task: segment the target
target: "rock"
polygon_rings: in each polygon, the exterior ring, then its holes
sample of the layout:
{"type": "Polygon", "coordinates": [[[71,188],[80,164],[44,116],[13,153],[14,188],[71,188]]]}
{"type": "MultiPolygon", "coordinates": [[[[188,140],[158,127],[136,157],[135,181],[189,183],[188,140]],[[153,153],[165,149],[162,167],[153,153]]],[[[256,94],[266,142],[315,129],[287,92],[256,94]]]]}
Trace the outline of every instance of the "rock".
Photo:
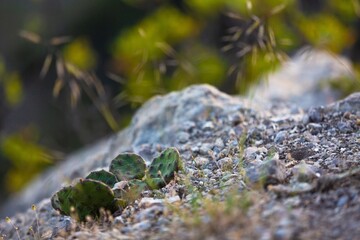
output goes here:
{"type": "Polygon", "coordinates": [[[196,166],[202,168],[203,168],[209,163],[209,159],[204,157],[196,157],[194,160],[196,166]]]}
{"type": "Polygon", "coordinates": [[[301,163],[297,165],[292,169],[292,173],[293,173],[297,181],[302,182],[312,182],[312,180],[319,177],[321,175],[316,173],[311,165],[307,164],[303,161],[301,163]]]}
{"type": "MultiPolygon", "coordinates": [[[[60,188],[62,183],[78,177],[84,177],[91,171],[97,168],[102,168],[107,167],[112,159],[121,152],[138,150],[140,146],[150,146],[148,144],[164,144],[168,146],[174,146],[177,142],[177,136],[175,133],[182,129],[190,130],[195,127],[195,122],[200,121],[204,121],[216,117],[230,115],[242,109],[244,105],[242,101],[222,93],[212,86],[206,85],[195,85],[178,92],[173,92],[164,96],[156,96],[144,104],[137,112],[134,116],[129,127],[118,133],[118,134],[107,139],[100,140],[99,142],[69,156],[59,165],[50,169],[40,176],[34,181],[23,191],[17,194],[3,206],[0,212],[0,216],[10,215],[15,211],[20,211],[25,209],[44,198],[49,197],[60,188]]],[[[202,148],[203,153],[209,149],[202,148]]]]}
{"type": "MultiPolygon", "coordinates": [[[[335,56],[327,51],[322,50],[312,49],[307,47],[298,51],[298,52],[293,58],[288,60],[283,63],[279,71],[269,75],[263,83],[253,88],[250,92],[255,99],[261,102],[264,106],[271,100],[276,100],[282,102],[292,103],[303,108],[316,107],[334,102],[340,98],[339,92],[330,88],[330,80],[349,78],[353,78],[354,73],[351,62],[347,59],[339,56],[335,56]]],[[[344,109],[348,108],[342,104],[340,108],[344,109]]]]}
{"type": "Polygon", "coordinates": [[[190,138],[190,134],[186,132],[179,132],[177,136],[177,141],[180,143],[186,143],[189,139],[190,138]]]}
{"type": "Polygon", "coordinates": [[[322,121],[323,119],[323,109],[321,108],[310,108],[308,112],[309,120],[309,122],[318,123],[322,121]]]}
{"type": "Polygon", "coordinates": [[[284,181],[287,175],[286,174],[286,169],[284,164],[279,160],[271,159],[272,160],[267,160],[262,163],[259,167],[253,167],[249,168],[246,172],[246,175],[251,182],[255,183],[259,182],[263,183],[265,187],[268,185],[272,184],[276,184],[280,183],[284,181]]]}
{"type": "Polygon", "coordinates": [[[283,143],[283,142],[285,139],[287,135],[287,131],[281,131],[277,133],[275,137],[274,142],[279,144],[283,143]]]}
{"type": "Polygon", "coordinates": [[[227,157],[223,158],[219,160],[218,159],[218,164],[222,170],[227,170],[232,169],[233,165],[233,162],[231,158],[227,157]]]}
{"type": "Polygon", "coordinates": [[[206,143],[202,144],[199,150],[200,152],[200,154],[204,155],[208,155],[211,150],[212,150],[213,146],[213,145],[209,143],[206,143]]]}
{"type": "Polygon", "coordinates": [[[202,127],[203,130],[205,131],[209,131],[213,129],[214,129],[214,125],[213,122],[209,121],[207,121],[207,123],[206,121],[202,127]]]}
{"type": "Polygon", "coordinates": [[[356,93],[354,93],[342,100],[332,104],[327,107],[327,111],[338,112],[348,112],[359,113],[360,109],[360,92],[356,93]]]}
{"type": "Polygon", "coordinates": [[[224,147],[224,143],[222,139],[221,138],[217,138],[215,142],[215,146],[219,148],[223,148],[224,147]]]}
{"type": "MultiPolygon", "coordinates": [[[[69,233],[68,239],[121,239],[146,239],[188,239],[217,237],[240,239],[274,239],[312,239],[320,236],[330,240],[342,233],[328,229],[343,229],[346,233],[345,238],[354,239],[358,236],[359,202],[360,191],[358,179],[360,171],[360,132],[356,124],[359,114],[355,97],[321,108],[312,108],[305,114],[303,110],[283,102],[267,101],[274,107],[264,108],[253,103],[249,106],[245,99],[227,96],[208,86],[203,85],[188,88],[183,91],[152,99],[139,110],[129,127],[115,136],[70,156],[67,161],[48,171],[5,206],[13,220],[19,227],[20,240],[29,238],[29,226],[35,228],[37,217],[41,222],[40,231],[45,238],[57,238],[59,229],[69,233]],[[175,146],[180,152],[184,169],[163,189],[142,191],[141,197],[124,209],[120,208],[113,215],[118,226],[109,221],[101,226],[101,231],[92,232],[84,225],[75,223],[72,218],[61,216],[52,208],[48,197],[62,185],[77,177],[85,177],[92,169],[108,167],[111,160],[120,152],[131,151],[142,155],[148,160],[168,146],[175,146]],[[30,209],[14,215],[11,208],[18,210],[37,202],[41,198],[45,198],[36,213],[30,209]],[[196,228],[184,224],[184,216],[192,225],[193,212],[195,208],[198,219],[207,221],[196,223],[196,228]],[[217,236],[209,236],[209,225],[216,232],[217,236]],[[345,106],[347,111],[341,113],[336,106],[345,106]],[[231,116],[241,115],[241,119],[232,122],[231,116]],[[311,217],[311,225],[306,225],[311,217]],[[266,191],[257,187],[266,187],[266,191]],[[295,177],[290,178],[291,171],[295,177]],[[303,121],[305,115],[309,118],[303,121]],[[222,224],[218,226],[219,219],[222,224]]],[[[12,225],[0,219],[0,233],[7,235],[9,239],[18,239],[17,234],[12,225]]]]}

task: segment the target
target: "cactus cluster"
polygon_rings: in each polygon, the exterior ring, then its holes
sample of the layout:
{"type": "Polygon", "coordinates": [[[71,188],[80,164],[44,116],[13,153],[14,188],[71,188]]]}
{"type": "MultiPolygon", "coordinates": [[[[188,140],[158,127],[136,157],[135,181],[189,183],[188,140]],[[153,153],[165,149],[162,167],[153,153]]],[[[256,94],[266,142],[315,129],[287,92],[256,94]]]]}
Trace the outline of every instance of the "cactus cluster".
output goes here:
{"type": "Polygon", "coordinates": [[[109,171],[103,170],[91,172],[85,179],[81,179],[75,185],[64,187],[52,196],[51,201],[53,208],[57,210],[64,215],[74,216],[77,220],[86,221],[86,217],[89,216],[95,219],[99,217],[101,208],[113,213],[118,210],[127,206],[137,199],[141,194],[141,192],[147,189],[159,189],[167,185],[173,179],[175,174],[181,167],[181,161],[179,153],[176,148],[171,147],[163,151],[158,157],[154,158],[147,169],[146,164],[142,157],[133,153],[123,153],[118,155],[111,163],[109,167],[109,171]]]}

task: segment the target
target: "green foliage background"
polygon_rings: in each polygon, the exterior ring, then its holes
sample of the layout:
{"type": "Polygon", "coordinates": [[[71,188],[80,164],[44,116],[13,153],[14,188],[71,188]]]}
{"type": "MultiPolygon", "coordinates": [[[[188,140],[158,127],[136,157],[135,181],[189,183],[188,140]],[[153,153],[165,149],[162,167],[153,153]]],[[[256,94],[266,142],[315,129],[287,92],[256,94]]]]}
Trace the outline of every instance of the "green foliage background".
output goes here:
{"type": "MultiPolygon", "coordinates": [[[[183,88],[191,84],[208,83],[230,93],[243,93],[269,71],[274,71],[280,62],[302,46],[309,45],[339,54],[349,53],[348,56],[353,57],[355,69],[360,70],[352,54],[356,49],[359,33],[360,3],[356,0],[342,0],[314,1],[308,6],[309,1],[283,0],[173,0],[75,1],[4,1],[0,4],[0,30],[4,40],[0,44],[0,161],[5,170],[2,185],[9,192],[17,191],[44,169],[62,159],[65,154],[126,126],[136,108],[152,96],[183,88]],[[44,109],[39,109],[35,106],[28,107],[35,89],[36,96],[41,95],[41,102],[48,102],[44,109]],[[70,40],[62,37],[70,35],[70,40]]],[[[338,86],[348,91],[355,91],[360,89],[351,79],[338,86]]]]}

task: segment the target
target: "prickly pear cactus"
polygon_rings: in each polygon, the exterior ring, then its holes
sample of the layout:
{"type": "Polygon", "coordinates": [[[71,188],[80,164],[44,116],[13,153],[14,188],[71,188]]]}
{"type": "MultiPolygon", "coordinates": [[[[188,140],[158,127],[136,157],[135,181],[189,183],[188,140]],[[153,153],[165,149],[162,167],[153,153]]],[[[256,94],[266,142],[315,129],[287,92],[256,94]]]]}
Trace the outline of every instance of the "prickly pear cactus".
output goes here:
{"type": "Polygon", "coordinates": [[[180,166],[180,162],[181,162],[179,153],[176,148],[171,147],[165,150],[157,157],[153,159],[151,163],[147,172],[146,181],[150,188],[154,189],[155,188],[162,188],[167,184],[174,178],[174,174],[178,171],[180,166]]]}
{"type": "Polygon", "coordinates": [[[86,178],[87,179],[96,180],[104,183],[110,187],[112,188],[118,181],[114,174],[113,174],[110,172],[104,170],[100,170],[98,171],[94,171],[89,174],[86,178]]]}
{"type": "Polygon", "coordinates": [[[127,181],[123,181],[116,184],[113,189],[115,197],[116,198],[122,199],[129,203],[131,203],[140,197],[142,192],[149,187],[148,186],[144,181],[143,181],[136,179],[132,179],[134,180],[127,181]]]}
{"type": "Polygon", "coordinates": [[[76,185],[63,188],[59,191],[51,198],[51,202],[54,209],[59,210],[61,214],[74,216],[77,220],[84,221],[86,220],[86,216],[96,218],[100,215],[99,210],[102,208],[108,210],[112,212],[116,211],[118,207],[115,201],[113,191],[105,184],[99,181],[87,179],[85,180],[80,180],[76,185]]]}
{"type": "Polygon", "coordinates": [[[51,201],[52,207],[60,212],[61,214],[66,215],[70,215],[71,211],[71,207],[74,206],[73,196],[73,189],[70,185],[70,187],[65,187],[60,190],[55,194],[52,196],[51,201]]]}
{"type": "Polygon", "coordinates": [[[171,181],[174,177],[175,172],[181,168],[181,161],[179,153],[176,148],[166,148],[158,157],[154,158],[147,171],[145,161],[138,155],[131,153],[126,153],[118,155],[110,164],[110,172],[103,170],[91,172],[86,178],[81,180],[73,186],[65,187],[52,196],[51,201],[53,208],[60,211],[61,214],[72,216],[81,221],[85,221],[88,215],[96,219],[100,214],[100,209],[108,210],[112,213],[132,203],[141,196],[142,192],[147,189],[158,189],[163,187],[171,181]]]}
{"type": "Polygon", "coordinates": [[[121,180],[140,179],[144,177],[145,173],[146,165],[144,160],[138,155],[133,153],[122,153],[124,154],[120,154],[114,159],[112,161],[109,168],[110,172],[114,174],[117,178],[118,180],[123,181],[121,180]]]}
{"type": "Polygon", "coordinates": [[[72,196],[75,203],[75,212],[77,215],[79,220],[84,221],[87,215],[95,218],[99,216],[99,210],[102,208],[113,212],[117,210],[117,206],[114,201],[114,194],[112,190],[105,184],[99,181],[87,179],[86,180],[82,180],[73,187],[73,192],[72,196]]]}

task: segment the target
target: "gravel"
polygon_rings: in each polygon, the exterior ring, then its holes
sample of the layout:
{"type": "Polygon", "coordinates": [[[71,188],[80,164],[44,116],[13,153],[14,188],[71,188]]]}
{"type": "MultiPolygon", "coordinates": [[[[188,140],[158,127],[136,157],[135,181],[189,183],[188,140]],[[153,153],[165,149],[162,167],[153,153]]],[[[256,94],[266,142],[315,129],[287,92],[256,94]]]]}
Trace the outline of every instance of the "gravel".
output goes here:
{"type": "MultiPolygon", "coordinates": [[[[360,93],[353,94],[346,99],[324,107],[312,108],[308,111],[294,111],[296,107],[284,103],[274,102],[260,110],[247,105],[246,100],[228,96],[208,86],[197,86],[150,101],[138,112],[129,128],[112,140],[95,147],[99,152],[85,163],[86,168],[72,165],[81,177],[88,170],[101,164],[106,165],[110,158],[117,153],[124,136],[131,138],[124,142],[121,149],[131,150],[150,159],[166,147],[174,146],[179,149],[185,170],[179,173],[175,180],[160,190],[143,192],[138,201],[99,224],[80,225],[69,217],[62,216],[52,209],[47,194],[42,201],[37,198],[42,185],[38,182],[33,183],[24,194],[35,195],[27,198],[27,204],[37,203],[36,211],[29,209],[10,216],[12,223],[20,228],[17,232],[10,223],[0,220],[0,233],[7,239],[16,239],[17,233],[23,238],[33,238],[29,226],[37,226],[36,233],[55,239],[222,239],[336,239],[356,239],[360,233],[360,184],[359,180],[360,154],[360,127],[358,123],[360,118],[360,93]]],[[[84,153],[72,157],[67,163],[41,177],[43,181],[62,181],[59,174],[70,174],[71,159],[79,159],[84,153]]],[[[48,194],[57,190],[61,186],[51,184],[42,190],[48,194]]],[[[95,152],[88,149],[86,154],[95,152]]]]}

